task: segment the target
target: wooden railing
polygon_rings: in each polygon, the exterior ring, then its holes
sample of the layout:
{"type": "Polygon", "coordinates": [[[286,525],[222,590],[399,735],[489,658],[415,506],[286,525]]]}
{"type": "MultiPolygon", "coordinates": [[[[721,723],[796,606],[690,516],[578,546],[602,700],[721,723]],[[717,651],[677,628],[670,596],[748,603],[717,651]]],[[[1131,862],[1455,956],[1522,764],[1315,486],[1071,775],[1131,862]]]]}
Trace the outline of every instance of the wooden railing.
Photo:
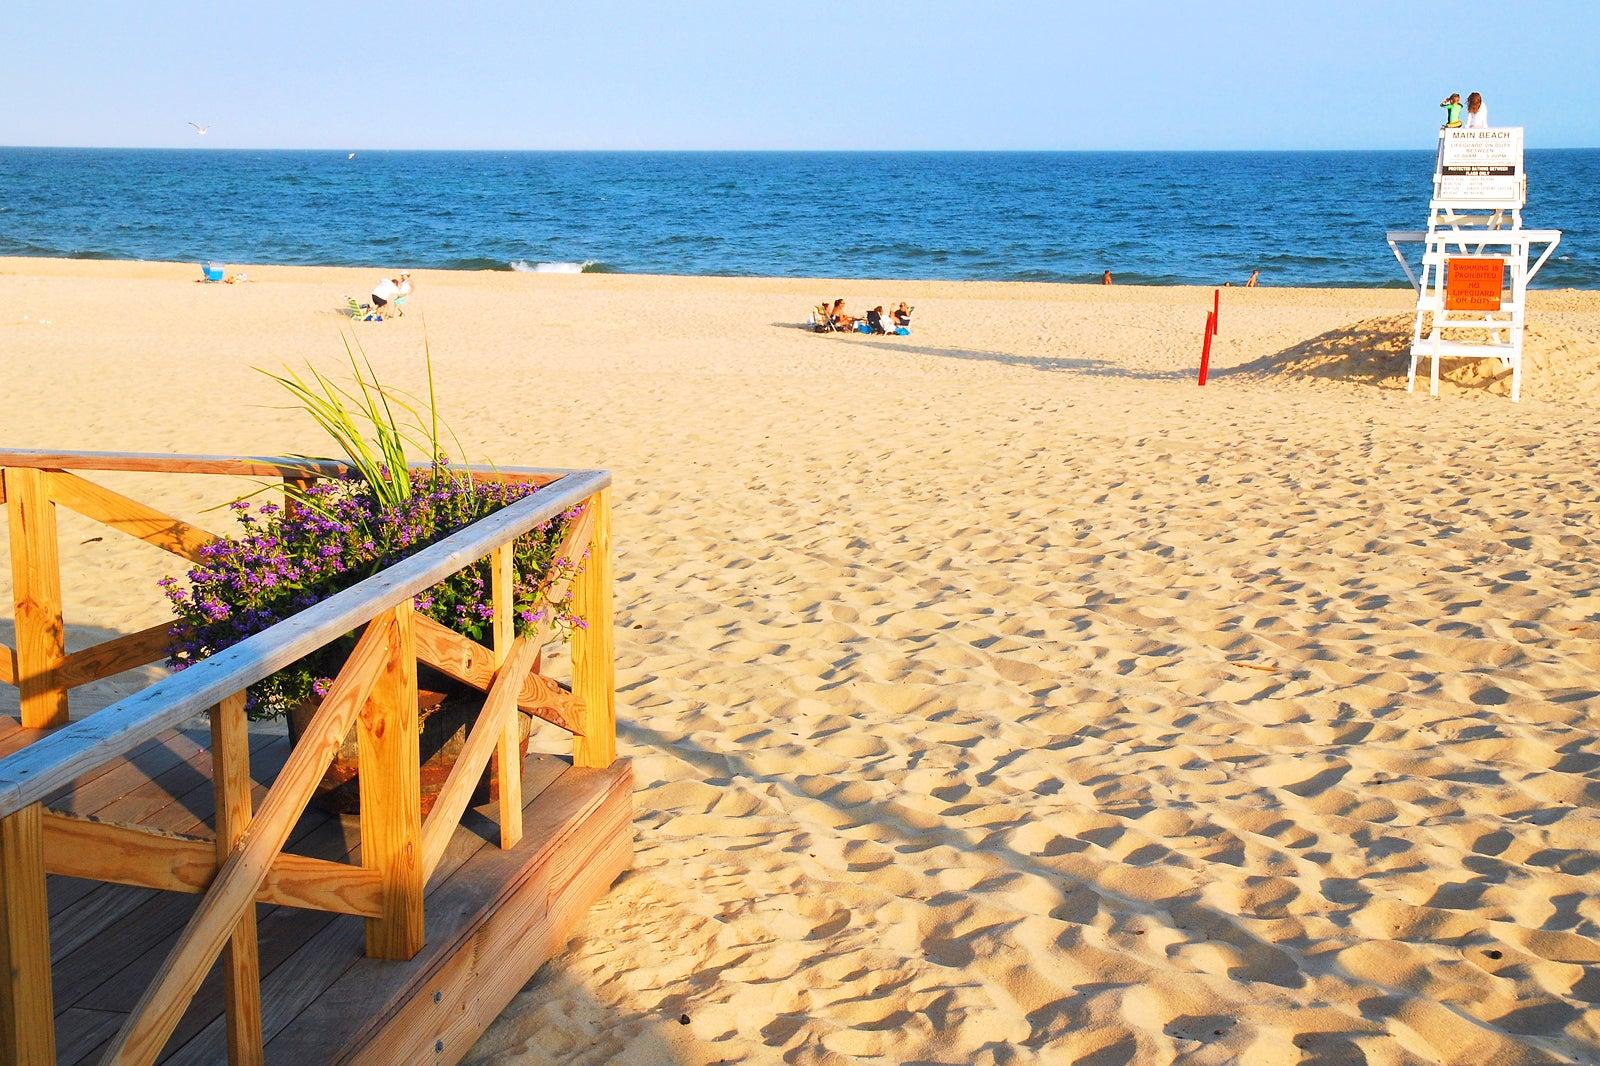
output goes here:
{"type": "Polygon", "coordinates": [[[280,478],[297,486],[354,472],[333,460],[0,450],[0,496],[7,509],[16,610],[16,648],[0,646],[0,681],[18,687],[23,728],[42,731],[38,740],[0,760],[0,1063],[53,1063],[55,1059],[45,874],[53,873],[202,895],[197,909],[106,1054],[105,1062],[154,1063],[215,959],[224,956],[229,1061],[237,1065],[261,1061],[261,1009],[254,906],[257,901],[363,916],[369,956],[406,959],[422,948],[424,890],[487,767],[497,775],[500,847],[512,847],[523,834],[518,771],[518,708],[572,732],[574,765],[603,768],[615,760],[615,703],[612,650],[609,475],[602,471],[468,468],[476,478],[533,482],[535,492],[338,594],[74,723],[68,720],[69,689],[164,658],[169,626],[159,626],[67,653],[54,513],[60,505],[188,559],[215,535],[83,478],[72,471],[134,471],[280,478]],[[182,836],[48,810],[43,801],[73,780],[204,712],[211,721],[216,837],[182,836]],[[252,811],[244,690],[278,670],[359,628],[361,637],[257,810],[252,811]],[[553,600],[572,592],[574,611],[586,624],[573,632],[571,691],[534,671],[542,647],[555,635],[553,614],[520,638],[512,632],[512,544],[536,525],[582,505],[566,528],[557,558],[585,561],[580,570],[561,569],[547,591],[553,600]],[[426,821],[420,815],[416,674],[419,660],[487,693],[483,707],[426,821]],[[361,866],[283,853],[284,845],[330,762],[353,726],[359,742],[361,866]],[[412,597],[485,556],[491,558],[494,637],[487,648],[413,612],[412,597]]]}

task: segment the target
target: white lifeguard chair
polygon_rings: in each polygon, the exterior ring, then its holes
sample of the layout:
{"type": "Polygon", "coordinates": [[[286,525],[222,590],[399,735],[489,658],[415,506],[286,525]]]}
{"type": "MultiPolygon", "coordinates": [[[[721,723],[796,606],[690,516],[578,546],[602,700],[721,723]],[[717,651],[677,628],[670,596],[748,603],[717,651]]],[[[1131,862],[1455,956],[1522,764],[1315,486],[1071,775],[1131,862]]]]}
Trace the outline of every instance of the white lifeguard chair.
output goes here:
{"type": "Polygon", "coordinates": [[[1408,375],[1408,391],[1413,391],[1419,359],[1431,359],[1430,394],[1437,396],[1440,359],[1496,357],[1512,373],[1511,400],[1520,401],[1527,286],[1559,244],[1561,231],[1523,229],[1521,213],[1526,199],[1522,128],[1441,129],[1427,231],[1389,231],[1386,240],[1418,295],[1408,375]],[[1414,273],[1400,246],[1413,243],[1424,245],[1420,271],[1414,273]],[[1530,267],[1533,247],[1543,248],[1530,267]],[[1456,335],[1448,340],[1441,335],[1446,329],[1456,335]]]}

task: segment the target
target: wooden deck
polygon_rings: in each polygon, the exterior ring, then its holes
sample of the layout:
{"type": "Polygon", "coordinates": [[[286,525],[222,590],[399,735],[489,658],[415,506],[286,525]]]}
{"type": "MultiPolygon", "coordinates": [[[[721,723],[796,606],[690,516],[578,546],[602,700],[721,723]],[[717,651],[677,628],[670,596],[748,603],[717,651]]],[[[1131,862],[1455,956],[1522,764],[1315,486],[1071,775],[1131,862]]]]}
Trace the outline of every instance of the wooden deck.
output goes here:
{"type": "MultiPolygon", "coordinates": [[[[426,947],[404,963],[365,957],[363,918],[281,906],[257,905],[265,1061],[307,1066],[322,1063],[451,1063],[460,1058],[545,959],[559,951],[577,919],[632,861],[631,768],[625,759],[603,769],[582,769],[554,756],[532,756],[523,774],[524,837],[509,851],[499,848],[499,813],[491,804],[468,811],[425,890],[426,947]]],[[[48,890],[57,1050],[59,1063],[95,1062],[136,1004],[202,897],[51,875],[48,890]]],[[[76,781],[46,802],[48,808],[179,834],[206,832],[215,825],[209,734],[202,729],[167,733],[76,781]]],[[[228,1056],[221,963],[208,976],[168,1043],[162,1061],[192,1064],[222,1063],[228,1056]]],[[[358,820],[331,816],[312,806],[297,822],[285,851],[340,862],[360,862],[358,820]]],[[[252,733],[250,758],[257,802],[289,753],[287,737],[252,733]]],[[[33,734],[0,717],[0,757],[22,746],[33,734]]]]}

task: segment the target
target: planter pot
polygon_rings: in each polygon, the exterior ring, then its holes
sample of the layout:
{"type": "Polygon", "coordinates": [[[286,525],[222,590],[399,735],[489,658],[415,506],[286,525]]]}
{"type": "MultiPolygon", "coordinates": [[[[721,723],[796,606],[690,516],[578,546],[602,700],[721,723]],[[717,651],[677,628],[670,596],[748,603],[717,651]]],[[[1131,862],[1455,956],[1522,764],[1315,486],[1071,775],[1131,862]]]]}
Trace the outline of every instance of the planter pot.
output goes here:
{"type": "MultiPolygon", "coordinates": [[[[426,667],[419,667],[418,700],[419,747],[422,817],[427,816],[456,761],[483,705],[484,694],[426,667]]],[[[347,814],[359,812],[359,748],[356,729],[353,725],[312,797],[315,804],[334,814],[347,814]]],[[[288,728],[291,744],[298,744],[321,702],[319,697],[311,697],[293,709],[288,716],[288,728]]],[[[532,720],[517,712],[520,758],[526,758],[532,720]]],[[[490,773],[486,769],[471,798],[474,805],[492,800],[490,773]]]]}

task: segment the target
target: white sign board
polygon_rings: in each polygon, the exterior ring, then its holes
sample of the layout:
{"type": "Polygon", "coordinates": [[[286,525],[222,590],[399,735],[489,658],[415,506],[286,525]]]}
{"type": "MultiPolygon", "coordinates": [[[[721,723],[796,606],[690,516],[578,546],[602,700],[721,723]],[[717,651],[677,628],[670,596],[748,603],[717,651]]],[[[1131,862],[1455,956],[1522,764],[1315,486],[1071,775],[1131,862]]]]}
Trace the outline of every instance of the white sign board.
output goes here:
{"type": "Polygon", "coordinates": [[[1523,131],[1521,127],[1472,129],[1447,129],[1442,132],[1435,177],[1435,199],[1451,203],[1520,208],[1524,203],[1523,131]]]}

